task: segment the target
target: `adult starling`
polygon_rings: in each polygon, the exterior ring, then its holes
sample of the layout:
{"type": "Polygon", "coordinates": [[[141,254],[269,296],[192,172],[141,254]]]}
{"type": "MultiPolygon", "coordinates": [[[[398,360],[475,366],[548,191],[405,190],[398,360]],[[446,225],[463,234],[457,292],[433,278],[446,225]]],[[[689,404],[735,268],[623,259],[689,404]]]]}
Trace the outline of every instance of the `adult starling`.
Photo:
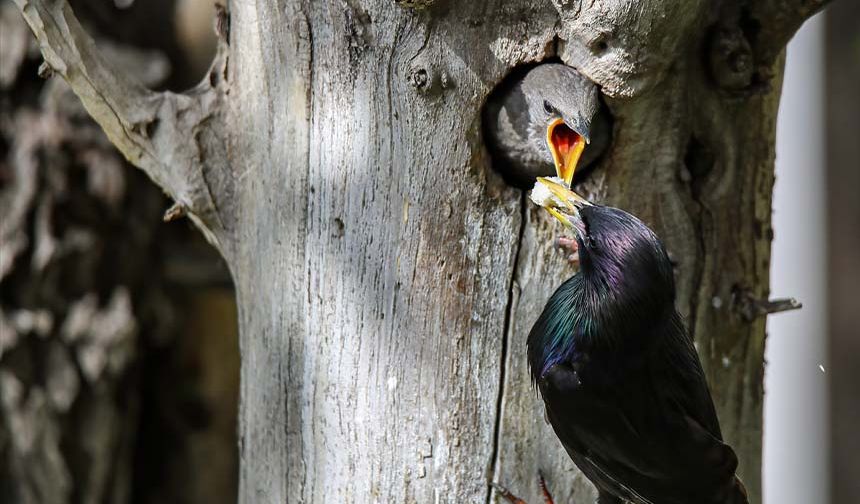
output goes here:
{"type": "Polygon", "coordinates": [[[549,176],[556,173],[555,164],[562,167],[561,177],[569,183],[577,165],[586,166],[596,160],[608,144],[611,136],[608,115],[602,112],[597,86],[571,67],[556,62],[535,66],[523,74],[516,74],[502,84],[488,101],[483,114],[484,131],[496,167],[510,183],[523,188],[531,188],[537,176],[549,176]]]}
{"type": "MultiPolygon", "coordinates": [[[[545,403],[548,420],[573,461],[598,489],[600,504],[615,504],[627,501],[639,504],[747,504],[746,491],[735,473],[738,459],[732,449],[724,443],[715,409],[696,350],[675,307],[675,289],[672,265],[660,240],[641,220],[622,210],[590,203],[569,189],[562,180],[539,178],[531,199],[546,208],[574,233],[581,269],[555,291],[529,334],[527,343],[530,372],[545,403]]],[[[502,488],[502,495],[512,502],[522,502],[502,488]]]]}

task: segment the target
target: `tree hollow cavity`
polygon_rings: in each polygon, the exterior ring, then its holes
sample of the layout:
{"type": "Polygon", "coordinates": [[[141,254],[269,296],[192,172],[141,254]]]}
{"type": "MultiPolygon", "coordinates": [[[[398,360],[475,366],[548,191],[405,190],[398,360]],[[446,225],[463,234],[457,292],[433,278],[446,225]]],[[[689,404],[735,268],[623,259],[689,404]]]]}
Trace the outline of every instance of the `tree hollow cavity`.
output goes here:
{"type": "MultiPolygon", "coordinates": [[[[551,114],[554,106],[550,100],[532,99],[528,101],[522,88],[525,77],[534,69],[542,65],[563,64],[561,60],[553,57],[539,62],[517,65],[493,88],[482,107],[481,116],[482,140],[488,151],[492,169],[501,175],[508,185],[528,190],[533,186],[536,176],[557,176],[547,136],[548,121],[542,114],[551,114]]],[[[600,163],[612,140],[612,117],[598,88],[599,109],[588,126],[591,140],[586,145],[577,164],[573,180],[574,184],[582,182],[588,178],[600,163]]],[[[548,81],[547,90],[556,96],[560,94],[548,81]]]]}

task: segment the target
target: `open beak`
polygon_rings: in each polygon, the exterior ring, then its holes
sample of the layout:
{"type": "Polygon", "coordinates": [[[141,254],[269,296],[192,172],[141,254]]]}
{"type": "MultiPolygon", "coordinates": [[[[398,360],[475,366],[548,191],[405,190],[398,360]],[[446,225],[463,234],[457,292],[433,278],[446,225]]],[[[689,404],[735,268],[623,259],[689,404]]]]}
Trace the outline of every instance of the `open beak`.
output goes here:
{"type": "Polygon", "coordinates": [[[586,138],[576,132],[568,126],[563,119],[557,118],[552,121],[547,128],[546,139],[554,161],[558,178],[562,179],[569,187],[572,182],[573,176],[578,162],[587,142],[586,138]]]}
{"type": "Polygon", "coordinates": [[[571,190],[561,178],[538,177],[530,196],[533,202],[544,208],[564,225],[570,228],[575,228],[576,222],[580,220],[579,213],[579,208],[583,206],[590,206],[591,203],[571,190]]]}

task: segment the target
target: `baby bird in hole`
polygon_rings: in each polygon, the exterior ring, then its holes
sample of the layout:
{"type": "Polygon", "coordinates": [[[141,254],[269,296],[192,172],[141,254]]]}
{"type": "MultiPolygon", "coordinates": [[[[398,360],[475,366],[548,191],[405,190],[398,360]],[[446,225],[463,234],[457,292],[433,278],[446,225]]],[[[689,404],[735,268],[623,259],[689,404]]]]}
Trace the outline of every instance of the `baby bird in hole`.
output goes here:
{"type": "Polygon", "coordinates": [[[571,67],[558,63],[544,63],[525,71],[515,72],[492,93],[483,111],[484,135],[495,167],[510,184],[525,189],[531,188],[537,176],[550,176],[556,174],[555,165],[563,168],[560,176],[570,183],[576,166],[587,167],[595,162],[606,149],[611,139],[611,126],[608,114],[601,105],[598,86],[571,67]]]}

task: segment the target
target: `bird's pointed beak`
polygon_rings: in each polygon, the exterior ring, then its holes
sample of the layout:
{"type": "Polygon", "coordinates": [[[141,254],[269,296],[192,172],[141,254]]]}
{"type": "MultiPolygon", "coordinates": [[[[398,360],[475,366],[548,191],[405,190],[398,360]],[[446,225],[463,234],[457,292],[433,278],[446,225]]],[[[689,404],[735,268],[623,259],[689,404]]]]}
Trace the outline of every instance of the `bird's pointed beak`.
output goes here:
{"type": "Polygon", "coordinates": [[[555,164],[557,176],[569,187],[572,182],[574,173],[578,162],[587,142],[587,138],[579,134],[568,126],[564,120],[560,118],[556,118],[548,125],[546,135],[546,140],[552,155],[555,164]]]}
{"type": "Polygon", "coordinates": [[[592,205],[586,199],[571,190],[561,178],[538,177],[530,196],[533,202],[544,208],[564,225],[570,228],[576,228],[575,224],[580,220],[579,211],[580,207],[592,205]]]}

